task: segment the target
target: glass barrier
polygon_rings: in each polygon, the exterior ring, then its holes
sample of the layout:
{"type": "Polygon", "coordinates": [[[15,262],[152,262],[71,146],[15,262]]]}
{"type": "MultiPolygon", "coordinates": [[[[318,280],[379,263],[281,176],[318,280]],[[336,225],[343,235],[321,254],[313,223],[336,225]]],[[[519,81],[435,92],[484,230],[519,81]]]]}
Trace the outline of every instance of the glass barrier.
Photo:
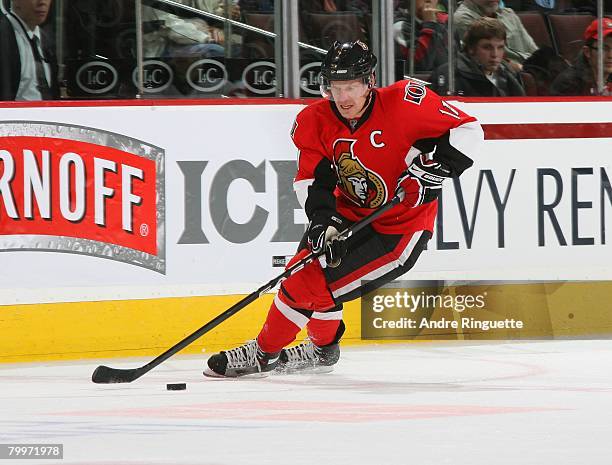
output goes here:
{"type": "MultiPolygon", "coordinates": [[[[275,39],[275,0],[143,0],[140,12],[134,0],[0,0],[0,100],[261,97],[275,97],[282,94],[276,84],[276,58],[281,41],[275,39]]],[[[396,81],[408,75],[429,82],[432,88],[443,95],[485,96],[611,95],[612,91],[612,22],[603,20],[603,37],[599,37],[596,20],[599,6],[608,17],[612,11],[609,1],[579,0],[446,0],[298,0],[299,87],[301,97],[319,97],[318,76],[321,59],[333,41],[363,40],[374,46],[373,9],[393,8],[392,30],[396,81]]]]}
{"type": "Polygon", "coordinates": [[[243,36],[231,26],[242,19],[240,9],[236,2],[197,0],[181,0],[165,2],[143,1],[139,18],[134,0],[81,0],[66,2],[65,41],[76,45],[66,48],[65,65],[65,77],[68,98],[133,98],[137,96],[145,98],[201,98],[225,96],[248,96],[248,89],[238,84],[244,67],[241,63],[243,36]],[[138,33],[142,33],[142,72],[137,65],[138,33]],[[105,16],[113,20],[105,21],[105,16]]]}
{"type": "Polygon", "coordinates": [[[417,78],[429,82],[434,70],[448,63],[448,16],[445,4],[436,0],[400,0],[395,4],[393,25],[394,53],[396,60],[396,73],[417,78]]]}
{"type": "Polygon", "coordinates": [[[344,42],[354,40],[361,40],[371,44],[372,16],[372,0],[322,1],[299,0],[298,38],[300,43],[299,51],[300,69],[300,96],[305,97],[321,97],[318,77],[320,70],[321,62],[326,52],[332,45],[336,41],[344,42]],[[304,47],[309,44],[312,48],[304,47]]]}
{"type": "Polygon", "coordinates": [[[64,86],[64,96],[69,99],[97,99],[132,98],[137,94],[136,45],[136,21],[134,1],[110,0],[103,2],[92,0],[62,1],[56,0],[62,15],[62,27],[56,35],[59,39],[61,50],[61,75],[64,86]]]}

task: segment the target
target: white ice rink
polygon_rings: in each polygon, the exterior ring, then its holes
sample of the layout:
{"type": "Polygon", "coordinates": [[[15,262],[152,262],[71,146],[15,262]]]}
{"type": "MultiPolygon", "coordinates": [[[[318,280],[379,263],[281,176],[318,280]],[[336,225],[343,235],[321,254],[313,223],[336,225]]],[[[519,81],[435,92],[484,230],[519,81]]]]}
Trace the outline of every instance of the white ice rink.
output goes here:
{"type": "MultiPolygon", "coordinates": [[[[173,358],[132,384],[95,386],[89,379],[99,361],[40,365],[0,365],[0,443],[64,443],[64,460],[0,460],[0,464],[159,464],[246,465],[271,464],[337,465],[348,464],[457,464],[482,465],[612,464],[612,340],[466,344],[453,343],[389,345],[344,349],[337,369],[329,375],[279,375],[261,379],[217,380],[201,377],[203,359],[173,358]],[[187,391],[166,391],[168,382],[187,382],[187,391]]],[[[107,361],[108,366],[132,369],[148,360],[107,361]]]]}

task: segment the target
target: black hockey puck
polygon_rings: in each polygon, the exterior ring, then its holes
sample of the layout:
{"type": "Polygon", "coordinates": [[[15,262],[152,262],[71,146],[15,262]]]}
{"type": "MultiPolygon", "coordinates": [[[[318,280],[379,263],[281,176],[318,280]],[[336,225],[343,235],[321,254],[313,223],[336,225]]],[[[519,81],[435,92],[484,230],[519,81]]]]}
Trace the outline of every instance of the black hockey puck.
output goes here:
{"type": "Polygon", "coordinates": [[[173,383],[175,384],[170,383],[168,384],[167,385],[167,390],[186,390],[186,383],[173,383]]]}

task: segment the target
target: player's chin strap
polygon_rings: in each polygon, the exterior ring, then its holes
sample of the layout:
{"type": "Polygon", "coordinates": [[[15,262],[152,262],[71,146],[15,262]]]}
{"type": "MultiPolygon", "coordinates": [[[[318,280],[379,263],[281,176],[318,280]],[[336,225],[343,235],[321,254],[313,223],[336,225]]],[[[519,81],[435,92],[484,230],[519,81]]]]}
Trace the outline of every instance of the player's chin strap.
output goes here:
{"type": "Polygon", "coordinates": [[[361,116],[356,120],[359,121],[363,115],[365,111],[371,103],[373,98],[373,90],[375,83],[375,74],[376,73],[372,72],[365,83],[367,84],[369,91],[368,96],[365,101],[364,104],[360,110],[361,116]]]}
{"type": "MultiPolygon", "coordinates": [[[[119,369],[101,365],[96,368],[92,375],[92,381],[99,384],[120,383],[129,383],[139,378],[205,334],[210,331],[248,305],[256,300],[263,294],[274,288],[277,284],[319,257],[324,251],[317,253],[311,253],[295,263],[278,276],[244,298],[154,359],[140,367],[131,369],[119,369]]],[[[389,201],[376,209],[368,215],[341,232],[339,236],[346,239],[365,227],[382,215],[400,203],[400,198],[396,195],[389,201]]]]}
{"type": "Polygon", "coordinates": [[[368,96],[361,109],[360,112],[363,112],[370,104],[372,100],[373,96],[372,86],[370,88],[368,96]]]}

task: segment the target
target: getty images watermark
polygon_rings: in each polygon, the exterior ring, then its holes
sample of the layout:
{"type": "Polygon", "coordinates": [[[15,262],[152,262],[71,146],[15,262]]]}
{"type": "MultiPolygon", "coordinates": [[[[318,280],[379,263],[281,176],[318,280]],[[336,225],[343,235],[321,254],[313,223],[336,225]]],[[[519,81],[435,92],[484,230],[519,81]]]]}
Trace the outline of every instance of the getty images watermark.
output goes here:
{"type": "Polygon", "coordinates": [[[362,339],[412,339],[420,337],[450,339],[456,339],[466,335],[479,335],[491,338],[507,336],[508,331],[520,332],[525,326],[523,320],[499,312],[496,304],[494,310],[488,305],[489,295],[486,285],[462,282],[460,285],[436,281],[402,281],[391,283],[373,292],[362,297],[361,305],[362,325],[362,339]]]}

